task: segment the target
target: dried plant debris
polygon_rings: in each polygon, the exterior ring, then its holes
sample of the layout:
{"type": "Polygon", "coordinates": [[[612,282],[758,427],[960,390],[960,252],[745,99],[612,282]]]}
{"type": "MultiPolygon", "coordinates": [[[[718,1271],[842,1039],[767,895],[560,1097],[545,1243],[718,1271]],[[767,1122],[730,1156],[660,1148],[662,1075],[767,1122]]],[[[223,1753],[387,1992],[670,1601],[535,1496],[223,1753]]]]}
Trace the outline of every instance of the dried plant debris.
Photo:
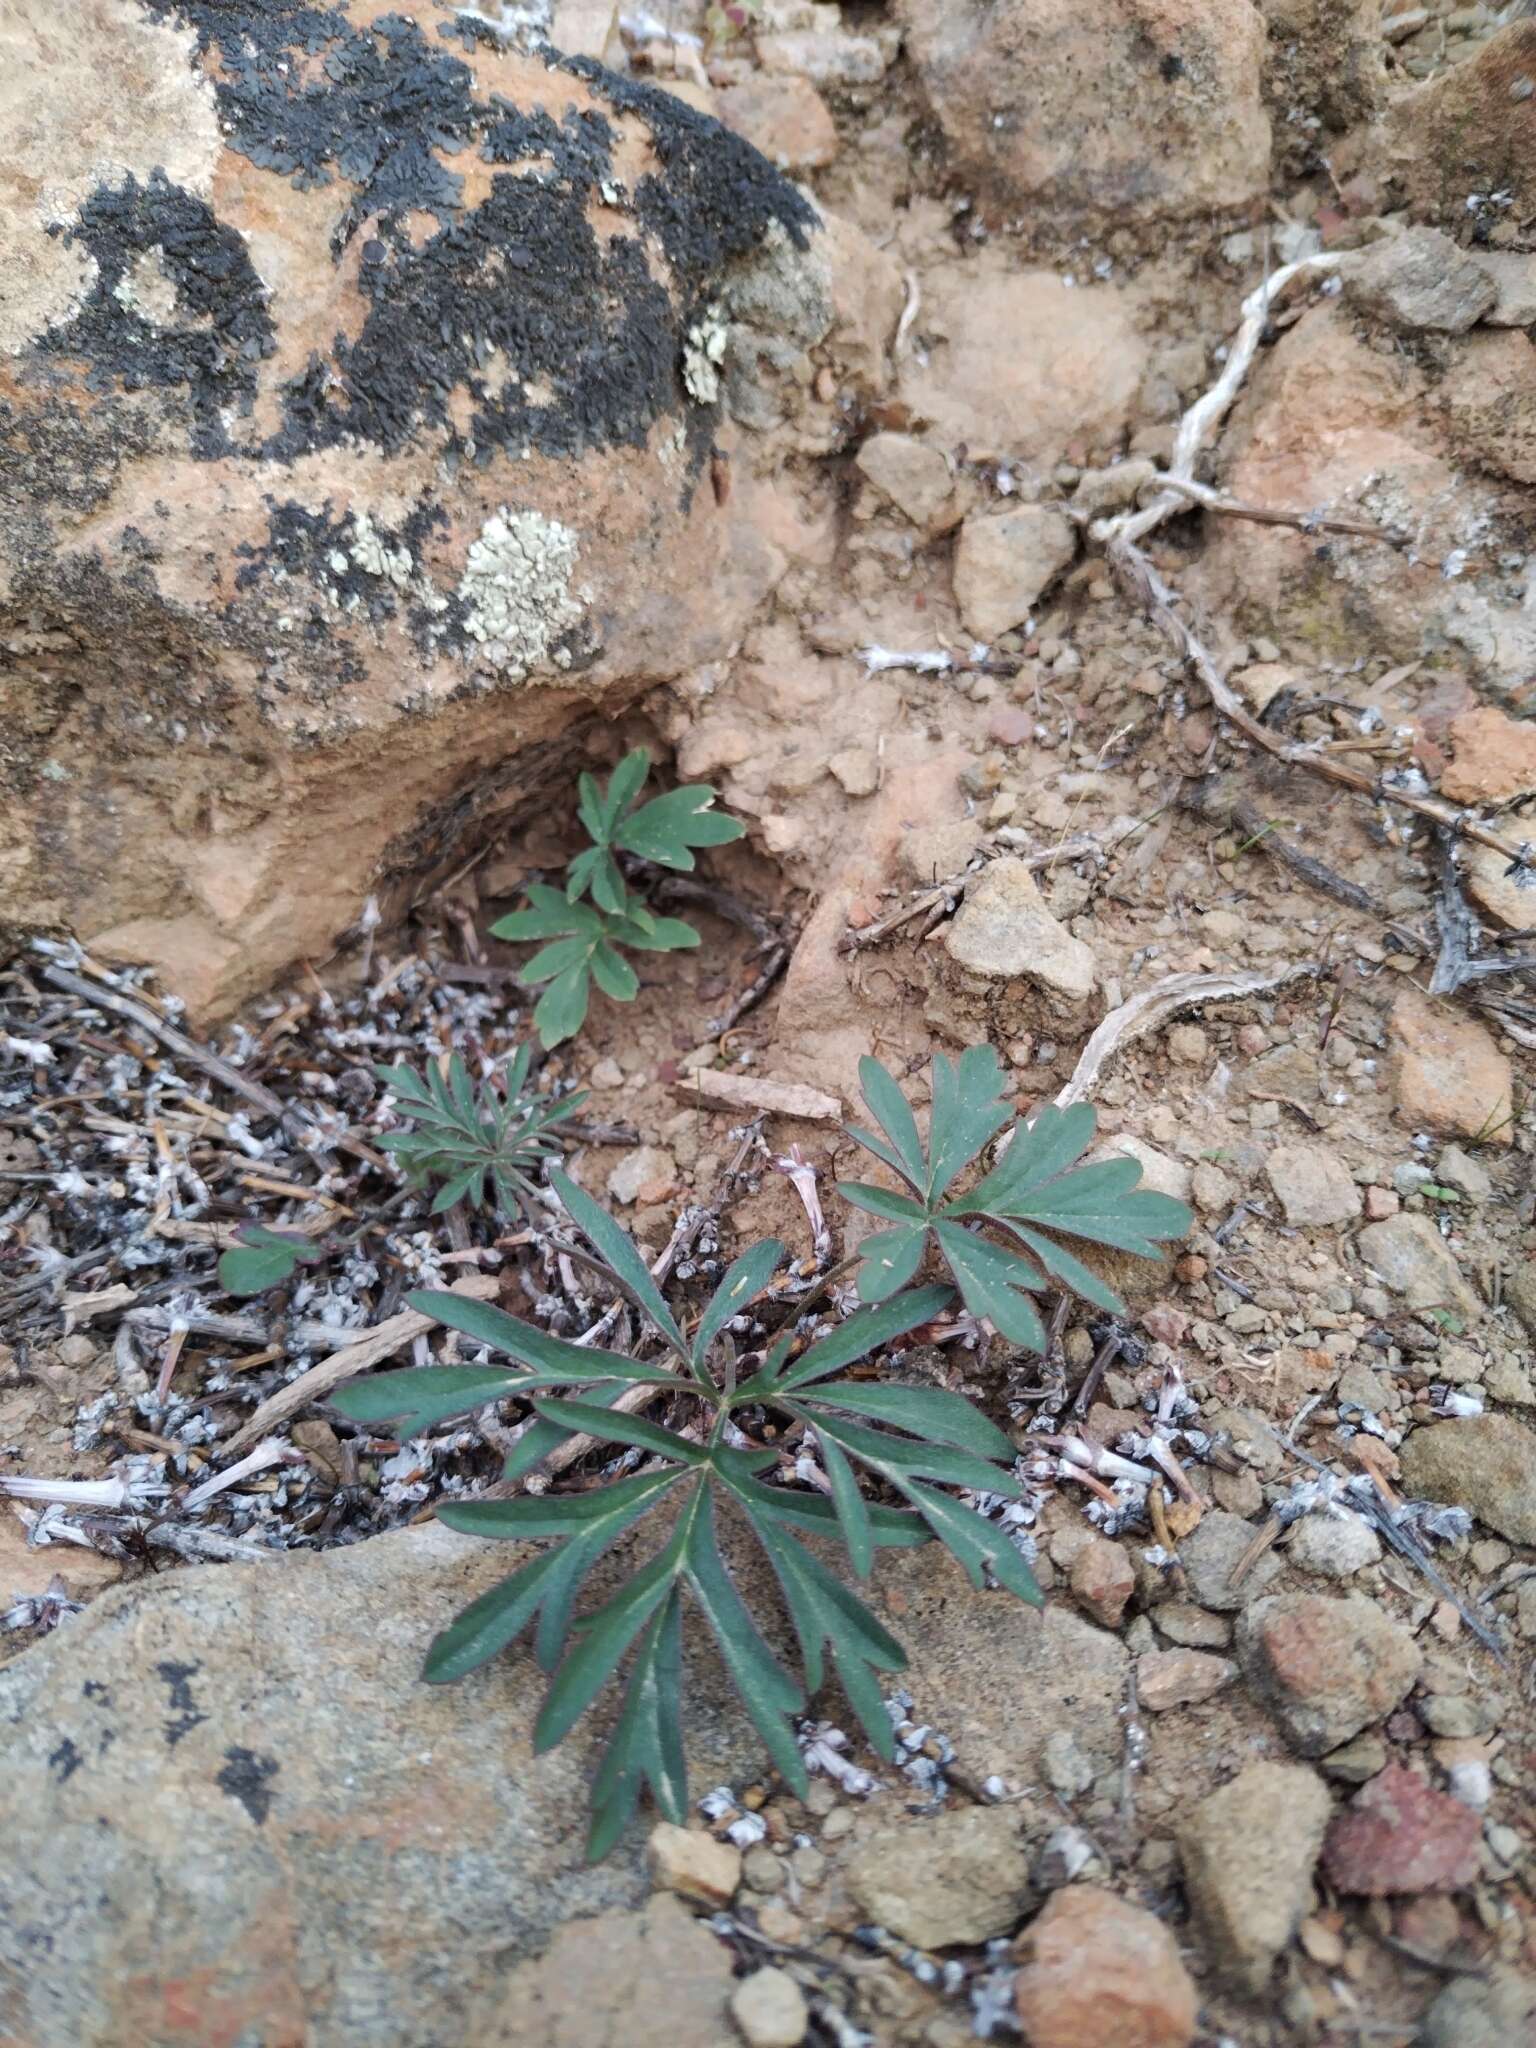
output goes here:
{"type": "MultiPolygon", "coordinates": [[[[152,1545],[195,1559],[349,1540],[397,1522],[435,1493],[478,1487],[499,1468],[494,1447],[474,1428],[402,1445],[308,1424],[308,1440],[207,1485],[248,1418],[315,1366],[400,1314],[408,1290],[498,1270],[526,1247],[497,1244],[578,1104],[564,1084],[540,1094],[504,988],[465,984],[420,954],[383,964],[353,995],[333,996],[319,986],[273,1000],[215,1050],[186,1036],[175,999],[156,994],[143,970],[107,970],[75,948],[42,943],[0,975],[0,1317],[9,1385],[25,1380],[36,1352],[69,1333],[106,1347],[85,1370],[68,1454],[89,1479],[38,1477],[25,1470],[19,1446],[0,1442],[0,1481],[28,1523],[31,1542],[84,1545],[122,1556],[152,1545]],[[482,1146],[489,1206],[431,1214],[442,1160],[479,1173],[482,1146]]],[[[575,1324],[553,1270],[540,1274],[547,1312],[575,1324]]]]}

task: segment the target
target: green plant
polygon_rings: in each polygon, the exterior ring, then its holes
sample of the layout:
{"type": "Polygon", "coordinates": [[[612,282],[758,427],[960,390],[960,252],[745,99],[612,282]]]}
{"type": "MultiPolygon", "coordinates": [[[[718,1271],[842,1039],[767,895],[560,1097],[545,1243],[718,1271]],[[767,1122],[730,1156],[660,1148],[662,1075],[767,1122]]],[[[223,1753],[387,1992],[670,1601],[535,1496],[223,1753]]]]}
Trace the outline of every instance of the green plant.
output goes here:
{"type": "Polygon", "coordinates": [[[1026,1563],[1002,1529],[938,1489],[947,1486],[1017,1498],[1010,1440],[959,1394],[838,1375],[931,1319],[954,1297],[937,1285],[865,1308],[795,1357],[792,1336],[780,1336],[742,1380],[725,1329],[770,1283],[786,1252],[774,1239],[754,1245],[733,1263],[687,1336],[629,1237],[597,1203],[557,1172],[550,1183],[610,1277],[641,1310],[670,1357],[659,1365],[568,1343],[490,1306],[438,1291],[412,1295],[411,1304],[526,1368],[515,1375],[497,1364],[405,1369],[357,1381],[336,1396],[342,1411],[360,1423],[393,1422],[404,1435],[515,1394],[528,1399],[537,1418],[507,1463],[516,1478],[574,1432],[644,1455],[644,1470],[588,1492],[445,1504],[438,1513],[451,1527],[489,1537],[551,1539],[551,1545],[474,1603],[430,1646],[424,1676],[441,1684],[464,1676],[533,1625],[535,1654],[551,1678],[533,1735],[540,1752],[559,1742],[633,1651],[621,1712],[594,1783],[590,1855],[606,1855],[627,1823],[647,1782],[663,1814],[680,1822],[688,1803],[681,1740],[681,1626],[685,1595],[704,1615],[748,1710],[784,1780],[803,1792],[806,1774],[789,1719],[824,1682],[828,1657],[873,1746],[890,1758],[893,1738],[876,1674],[902,1669],[905,1653],[865,1605],[800,1538],[839,1538],[858,1577],[868,1575],[876,1548],[940,1539],[980,1587],[986,1577],[1036,1605],[1041,1597],[1026,1563]],[[736,1588],[717,1541],[720,1509],[738,1515],[767,1556],[798,1639],[802,1677],[793,1677],[772,1653],[736,1588]],[[573,1624],[580,1586],[616,1540],[653,1511],[666,1511],[661,1545],[605,1602],[573,1624]],[[767,1415],[814,1433],[830,1491],[827,1499],[767,1482],[779,1454],[760,1441],[767,1415]],[[672,1427],[612,1407],[620,1394],[644,1385],[670,1401],[672,1427]],[[858,1468],[907,1505],[903,1509],[865,1499],[858,1468]]]}
{"type": "Polygon", "coordinates": [[[694,848],[723,845],[743,836],[742,823],[713,809],[718,794],[705,784],[681,787],[634,807],[651,765],[647,750],[637,747],[619,762],[604,788],[584,772],[578,782],[578,813],[592,843],[568,864],[564,891],[536,883],[528,887],[529,908],[510,914],[491,927],[493,935],[506,940],[547,942],[522,971],[528,982],[548,984],[534,1011],[534,1023],[546,1050],[576,1034],[586,1016],[592,982],[616,1001],[633,1000],[639,981],[620,950],[666,951],[697,947],[699,932],[684,920],[656,916],[627,886],[617,857],[620,852],[679,872],[695,869],[694,848]]]}
{"type": "Polygon", "coordinates": [[[1042,1108],[1030,1124],[1015,1123],[1008,1146],[991,1170],[965,1194],[947,1195],[957,1178],[1013,1115],[999,1095],[1004,1081],[992,1048],[970,1047],[956,1063],[940,1053],[932,1061],[930,1135],[926,1155],[913,1113],[891,1073],[873,1057],[860,1062],[861,1092],[884,1138],[852,1126],[848,1134],[898,1174],[909,1195],[862,1182],[839,1183],[839,1192],[855,1206],[894,1224],[862,1241],[858,1291],[865,1301],[884,1301],[913,1279],[931,1243],[939,1250],[972,1314],[989,1319],[1002,1336],[1035,1350],[1044,1349],[1045,1334],[1031,1296],[1055,1281],[1112,1313],[1124,1306],[1102,1280],[1054,1239],[1057,1234],[1154,1258],[1158,1242],[1183,1236],[1191,1226],[1191,1214],[1181,1201],[1137,1186],[1141,1168],[1129,1157],[1077,1165],[1095,1135],[1096,1115],[1090,1104],[1042,1108]],[[979,1233],[983,1224],[1000,1230],[1016,1243],[1001,1247],[979,1233]]]}
{"type": "Polygon", "coordinates": [[[501,1214],[526,1206],[536,1193],[535,1175],[542,1161],[558,1152],[547,1133],[574,1113],[586,1098],[582,1091],[554,1100],[528,1087],[531,1047],[521,1046],[503,1075],[475,1090],[461,1056],[450,1055],[446,1074],[430,1062],[423,1078],[408,1067],[377,1065],[374,1071],[394,1093],[400,1113],[411,1119],[412,1128],[383,1134],[376,1142],[399,1160],[412,1187],[442,1182],[430,1212],[438,1215],[462,1199],[477,1208],[486,1206],[488,1187],[501,1214]]]}
{"type": "Polygon", "coordinates": [[[221,1254],[217,1268],[220,1284],[230,1293],[245,1297],[262,1293],[289,1280],[298,1266],[319,1263],[326,1255],[323,1247],[301,1234],[280,1232],[257,1223],[242,1223],[235,1232],[236,1243],[221,1254]]]}

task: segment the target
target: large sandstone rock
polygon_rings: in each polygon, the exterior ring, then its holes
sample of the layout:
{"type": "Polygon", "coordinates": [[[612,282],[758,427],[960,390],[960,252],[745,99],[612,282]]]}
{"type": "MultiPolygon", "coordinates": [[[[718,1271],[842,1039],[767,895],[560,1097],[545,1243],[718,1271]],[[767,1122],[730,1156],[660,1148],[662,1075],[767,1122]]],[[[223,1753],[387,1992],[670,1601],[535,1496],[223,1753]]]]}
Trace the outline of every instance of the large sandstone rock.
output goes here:
{"type": "MultiPolygon", "coordinates": [[[[652,2041],[652,2032],[581,2031],[568,1985],[528,1958],[573,1952],[550,1937],[568,1919],[630,1913],[647,1895],[642,1826],[596,1870],[583,1862],[588,1790],[611,1700],[550,1755],[533,1757],[529,1733],[545,1685],[527,1649],[512,1651],[458,1687],[428,1688],[417,1677],[426,1643],[451,1614],[522,1560],[520,1546],[474,1542],[432,1525],[336,1551],[247,1566],[201,1567],[115,1589],[0,1672],[0,2040],[47,2048],[106,2042],[178,2048],[218,2041],[353,2048],[652,2041]]],[[[879,1560],[872,1597],[912,1655],[904,1683],[979,1771],[1030,1781],[1049,1731],[1067,1720],[1097,1770],[1119,1760],[1126,1653],[1118,1642],[1069,1613],[972,1591],[954,1562],[932,1548],[879,1560]]],[[[754,1777],[763,1763],[753,1731],[701,1629],[688,1629],[687,1740],[693,1790],[754,1777]]],[[[742,1590],[787,1655],[770,1573],[732,1550],[742,1590]]],[[[603,1921],[639,1968],[671,1931],[653,1911],[651,1922],[603,1921]]],[[[691,2015],[727,1988],[687,1949],[678,2012],[691,2015]]],[[[592,1962],[594,2011],[617,1998],[607,1964],[592,1962]]],[[[626,1543],[605,1574],[639,1561],[626,1543]]]]}
{"type": "Polygon", "coordinates": [[[1379,0],[1260,0],[1269,38],[1264,77],[1266,100],[1291,164],[1298,169],[1312,168],[1318,155],[1320,133],[1337,132],[1370,115],[1383,97],[1386,79],[1379,0]]]}
{"type": "Polygon", "coordinates": [[[909,56],[946,140],[951,167],[998,209],[1025,208],[1027,229],[1048,221],[1060,233],[1091,221],[1123,228],[1239,207],[1267,188],[1271,128],[1260,97],[1266,29],[1254,0],[919,0],[898,0],[909,56]]]}
{"type": "Polygon", "coordinates": [[[1263,505],[1310,508],[1377,523],[1412,536],[1411,550],[1392,549],[1370,540],[1339,540],[1232,521],[1208,522],[1206,547],[1187,580],[1222,618],[1257,633],[1283,618],[1289,650],[1335,661],[1369,655],[1409,661],[1432,654],[1468,668],[1482,694],[1513,695],[1536,669],[1536,577],[1518,576],[1512,584],[1497,563],[1523,527],[1528,493],[1467,470],[1466,450],[1441,422],[1460,393],[1460,434],[1486,436],[1504,416],[1503,389],[1456,366],[1478,360],[1478,335],[1440,342],[1450,374],[1438,390],[1427,368],[1387,325],[1374,332],[1336,301],[1314,305],[1256,366],[1226,439],[1222,481],[1234,496],[1263,505]]]}
{"type": "Polygon", "coordinates": [[[1487,41],[1474,57],[1397,99],[1383,118],[1358,133],[1334,163],[1341,177],[1362,166],[1388,181],[1390,204],[1407,204],[1424,217],[1442,220],[1451,232],[1465,227],[1472,195],[1508,194],[1509,218],[1525,218],[1536,204],[1536,100],[1526,88],[1536,76],[1536,19],[1517,19],[1511,21],[1487,41]]]}
{"type": "Polygon", "coordinates": [[[420,867],[452,829],[524,798],[574,717],[723,653],[775,571],[772,548],[747,539],[707,485],[726,390],[741,398],[825,331],[835,308],[808,203],[746,144],[675,98],[551,51],[529,54],[436,0],[354,0],[299,10],[247,0],[84,0],[64,18],[47,0],[18,0],[0,23],[0,712],[6,732],[0,897],[14,926],[72,927],[103,956],[153,961],[204,1014],[226,1009],[298,956],[322,956],[382,882],[420,867]]]}

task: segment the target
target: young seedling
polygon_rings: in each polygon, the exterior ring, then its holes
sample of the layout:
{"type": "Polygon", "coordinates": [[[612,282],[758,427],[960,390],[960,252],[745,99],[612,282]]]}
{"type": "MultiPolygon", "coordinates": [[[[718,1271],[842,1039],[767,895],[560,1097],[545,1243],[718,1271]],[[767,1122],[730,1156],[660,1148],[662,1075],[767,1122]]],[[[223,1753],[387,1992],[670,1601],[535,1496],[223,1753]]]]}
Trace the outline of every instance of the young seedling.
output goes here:
{"type": "Polygon", "coordinates": [[[476,1093],[461,1056],[451,1055],[446,1074],[430,1063],[422,1077],[406,1066],[376,1066],[374,1071],[394,1093],[400,1114],[411,1119],[411,1128],[383,1134],[376,1142],[399,1160],[412,1187],[441,1182],[430,1212],[440,1214],[462,1199],[473,1208],[485,1208],[489,1196],[502,1217],[527,1208],[537,1194],[537,1175],[542,1162],[559,1150],[547,1134],[586,1100],[582,1091],[554,1100],[528,1087],[531,1047],[522,1046],[499,1081],[487,1080],[476,1093]]]}
{"type": "Polygon", "coordinates": [[[759,1242],[735,1260],[687,1336],[630,1238],[594,1200],[556,1171],[550,1182],[603,1268],[642,1313],[663,1349],[658,1364],[572,1344],[490,1306],[438,1291],[412,1295],[411,1304],[515,1363],[405,1369],[359,1380],[336,1395],[337,1405],[356,1422],[389,1425],[404,1437],[509,1396],[527,1400],[536,1417],[507,1463],[517,1478],[575,1433],[643,1454],[643,1470],[589,1491],[443,1505],[438,1514],[453,1528],[490,1537],[547,1540],[550,1546],[468,1607],[429,1649],[424,1675],[435,1684],[460,1679],[532,1627],[536,1658],[551,1678],[533,1735],[540,1752],[558,1744],[631,1654],[622,1708],[594,1782],[589,1854],[597,1860],[617,1842],[648,1783],[662,1814],[680,1823],[689,1807],[681,1735],[684,1602],[703,1614],[756,1728],[785,1781],[804,1794],[807,1774],[790,1722],[833,1669],[876,1751],[890,1759],[893,1737],[877,1674],[904,1668],[902,1647],[802,1538],[840,1540],[856,1575],[867,1577],[877,1548],[943,1541],[979,1589],[990,1577],[1020,1599],[1040,1604],[1034,1577],[1002,1528],[964,1506],[943,1487],[1018,1498],[1010,1440],[959,1394],[840,1374],[935,1317],[953,1299],[950,1288],[930,1285],[862,1309],[796,1357],[789,1336],[738,1362],[727,1329],[769,1285],[786,1255],[777,1240],[759,1242]],[[721,1553],[717,1520],[722,1507],[742,1521],[767,1557],[797,1636],[800,1672],[793,1676],[769,1648],[721,1553]],[[621,1536],[654,1512],[659,1545],[613,1594],[573,1625],[575,1601],[588,1576],[621,1536]],[[769,1414],[816,1442],[829,1497],[772,1483],[780,1456],[761,1441],[769,1414]],[[668,1424],[613,1409],[619,1395],[643,1385],[669,1402],[668,1424]],[[860,1471],[904,1507],[866,1499],[860,1471]]]}
{"type": "Polygon", "coordinates": [[[1003,1078],[991,1047],[969,1048],[956,1063],[941,1053],[932,1060],[930,1134],[926,1154],[911,1109],[891,1073],[873,1057],[860,1062],[861,1091],[883,1137],[849,1126],[849,1135],[897,1174],[908,1193],[859,1182],[837,1184],[846,1200],[894,1225],[863,1240],[857,1286],[862,1300],[882,1302],[909,1283],[931,1246],[939,1251],[971,1313],[989,1319],[1002,1337],[1036,1351],[1045,1349],[1045,1332],[1031,1297],[1055,1282],[1114,1314],[1124,1306],[1101,1279],[1056,1240],[1065,1236],[1151,1258],[1160,1242],[1185,1236],[1193,1220],[1184,1203],[1138,1185],[1141,1167],[1129,1157],[1077,1166],[1096,1133],[1096,1114],[1089,1104],[1043,1107],[1029,1124],[1015,1123],[1007,1148],[989,1173],[964,1194],[948,1195],[955,1181],[1013,1115],[1000,1096],[1003,1078]],[[1002,1246],[980,1233],[989,1225],[1012,1241],[1002,1246]]]}
{"type": "Polygon", "coordinates": [[[640,984],[622,950],[666,951],[697,947],[701,936],[687,921],[654,915],[628,887],[616,856],[621,852],[677,872],[695,869],[694,848],[724,845],[744,836],[742,823],[713,809],[718,793],[704,784],[679,788],[633,808],[651,766],[647,750],[638,747],[622,759],[604,787],[584,772],[578,783],[578,814],[593,843],[568,864],[564,891],[536,883],[528,887],[529,908],[508,915],[490,928],[499,939],[547,942],[522,971],[526,981],[549,984],[534,1010],[534,1023],[546,1050],[576,1034],[585,1019],[592,983],[616,1001],[632,1001],[640,984]]]}
{"type": "Polygon", "coordinates": [[[277,1231],[255,1223],[244,1223],[236,1229],[236,1243],[221,1254],[217,1269],[220,1283],[228,1292],[241,1296],[255,1296],[289,1281],[298,1266],[317,1264],[326,1256],[324,1248],[303,1235],[277,1231]]]}

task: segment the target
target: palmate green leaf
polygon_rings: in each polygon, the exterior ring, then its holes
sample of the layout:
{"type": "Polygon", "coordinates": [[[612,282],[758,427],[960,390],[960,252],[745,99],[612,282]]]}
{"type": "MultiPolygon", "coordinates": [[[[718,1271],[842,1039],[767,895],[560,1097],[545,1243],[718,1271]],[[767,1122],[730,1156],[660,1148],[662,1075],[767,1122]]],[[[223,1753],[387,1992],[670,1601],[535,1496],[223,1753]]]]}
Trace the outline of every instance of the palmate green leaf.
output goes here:
{"type": "Polygon", "coordinates": [[[753,1246],[730,1265],[702,1315],[690,1350],[696,1372],[702,1369],[711,1345],[724,1326],[766,1287],[786,1255],[786,1247],[778,1239],[766,1239],[753,1246]]]}
{"type": "Polygon", "coordinates": [[[787,1346],[779,1344],[758,1374],[737,1389],[733,1403],[739,1407],[801,1387],[839,1371],[938,1316],[953,1300],[953,1290],[944,1286],[931,1286],[912,1290],[880,1305],[858,1309],[830,1334],[809,1346],[793,1364],[786,1364],[787,1346]]]}
{"type": "Polygon", "coordinates": [[[932,1100],[928,1197],[932,1203],[944,1195],[960,1171],[974,1160],[987,1142],[1011,1119],[1012,1111],[1000,1098],[1004,1078],[991,1045],[969,1047],[954,1064],[941,1052],[932,1061],[932,1100]]]}
{"type": "Polygon", "coordinates": [[[718,1551],[712,1497],[701,1487],[697,1513],[692,1517],[685,1543],[685,1567],[690,1587],[714,1634],[722,1656],[752,1720],[782,1778],[802,1798],[809,1787],[806,1770],[787,1718],[804,1708],[804,1693],[773,1657],[730,1578],[718,1551]]]}
{"type": "Polygon", "coordinates": [[[1043,1108],[1029,1125],[1016,1124],[997,1164],[968,1192],[944,1198],[956,1179],[1008,1119],[997,1058],[989,1047],[973,1047],[953,1063],[941,1053],[933,1060],[929,1155],[923,1160],[912,1120],[893,1078],[873,1059],[862,1063],[860,1084],[890,1143],[850,1126],[848,1134],[903,1176],[916,1200],[861,1182],[839,1184],[847,1200],[895,1225],[863,1240],[857,1286],[861,1299],[880,1302],[898,1292],[916,1273],[931,1242],[948,1263],[970,1313],[988,1320],[1007,1340],[1037,1351],[1045,1346],[1044,1324],[1030,1297],[1055,1282],[1116,1313],[1123,1309],[1118,1297],[1082,1261],[1055,1241],[1064,1235],[1154,1258],[1162,1241],[1186,1234],[1193,1219],[1183,1204],[1137,1185],[1141,1168],[1131,1159],[1076,1166],[1094,1136],[1095,1114],[1089,1105],[1043,1108]],[[1007,1233],[1006,1246],[983,1236],[975,1226],[989,1224],[1007,1233]]]}
{"type": "Polygon", "coordinates": [[[895,1756],[894,1732],[874,1671],[893,1672],[906,1668],[906,1654],[858,1598],[792,1536],[776,1526],[772,1517],[747,1506],[747,1518],[778,1580],[800,1647],[808,1692],[817,1693],[825,1681],[824,1649],[831,1647],[834,1663],[846,1694],[877,1753],[890,1762],[895,1756]]]}
{"type": "Polygon", "coordinates": [[[829,1433],[820,1439],[821,1461],[831,1487],[831,1497],[852,1567],[860,1579],[867,1579],[873,1562],[874,1542],[869,1510],[852,1467],[834,1438],[829,1433]]]}
{"type": "Polygon", "coordinates": [[[230,1293],[245,1297],[261,1293],[290,1280],[297,1266],[317,1263],[326,1256],[322,1247],[304,1235],[280,1232],[251,1221],[237,1227],[236,1244],[223,1251],[217,1264],[220,1284],[230,1293]]]}
{"type": "Polygon", "coordinates": [[[532,883],[526,887],[530,908],[508,914],[489,927],[493,936],[510,941],[523,942],[556,938],[566,935],[600,935],[603,928],[603,915],[589,905],[572,901],[562,892],[544,884],[532,883]]]}
{"type": "Polygon", "coordinates": [[[592,1818],[587,1847],[588,1861],[597,1862],[611,1851],[635,1814],[641,1787],[648,1783],[663,1817],[680,1825],[687,1815],[687,1781],[681,1731],[681,1598],[675,1586],[644,1630],[632,1665],[623,1707],[592,1787],[592,1818]]]}
{"type": "Polygon", "coordinates": [[[860,1244],[861,1264],[857,1278],[857,1290],[862,1301],[881,1302],[897,1294],[915,1277],[927,1247],[929,1226],[925,1223],[870,1234],[860,1244]]]}
{"type": "Polygon", "coordinates": [[[477,1341],[503,1353],[543,1376],[542,1385],[571,1385],[618,1380],[687,1389],[689,1383],[664,1368],[647,1365],[623,1355],[595,1347],[573,1343],[514,1316],[492,1304],[446,1290],[416,1290],[407,1297],[408,1306],[477,1341]]]}
{"type": "Polygon", "coordinates": [[[589,1005],[591,976],[588,963],[584,959],[553,978],[535,1007],[532,1020],[542,1045],[549,1051],[577,1034],[585,1020],[589,1005]]]}
{"type": "Polygon", "coordinates": [[[516,1639],[536,1614],[540,1616],[539,1662],[550,1670],[565,1645],[573,1602],[580,1582],[607,1548],[649,1511],[682,1474],[676,1470],[619,1482],[592,1494],[536,1500],[443,1503],[437,1513],[445,1525],[472,1535],[520,1539],[564,1534],[571,1538],[558,1548],[547,1550],[466,1608],[429,1648],[423,1674],[429,1683],[449,1683],[469,1673],[516,1639]]]}
{"type": "Polygon", "coordinates": [[[335,1390],[331,1403],[352,1421],[367,1424],[391,1423],[401,1437],[408,1439],[443,1421],[473,1413],[488,1404],[517,1394],[531,1383],[526,1376],[519,1377],[495,1366],[437,1366],[405,1369],[360,1378],[335,1390]]]}
{"type": "Polygon", "coordinates": [[[596,1201],[561,1172],[550,1171],[550,1183],[574,1223],[608,1267],[682,1359],[689,1360],[690,1352],[676,1321],[660,1293],[644,1258],[616,1220],[596,1201]]]}
{"type": "Polygon", "coordinates": [[[739,820],[713,810],[718,793],[706,785],[680,787],[648,802],[622,820],[613,831],[613,844],[637,856],[678,871],[692,871],[696,865],[692,848],[725,845],[741,838],[746,830],[739,820]]]}
{"type": "Polygon", "coordinates": [[[983,1588],[988,1571],[1004,1589],[1033,1606],[1042,1606],[1045,1601],[1031,1569],[1001,1526],[929,1487],[898,1480],[897,1484],[928,1521],[934,1533],[966,1571],[974,1587],[983,1588]]]}
{"type": "MultiPolygon", "coordinates": [[[[720,1476],[731,1492],[756,1513],[764,1514],[794,1530],[831,1539],[840,1534],[836,1510],[830,1501],[818,1494],[765,1484],[745,1473],[736,1474],[721,1470],[720,1476]]],[[[919,1548],[932,1540],[931,1531],[915,1513],[869,1503],[870,1530],[877,1548],[919,1548]]]]}
{"type": "Polygon", "coordinates": [[[865,1102],[889,1142],[887,1146],[871,1145],[867,1135],[855,1130],[850,1133],[894,1167],[920,1196],[926,1197],[928,1175],[915,1118],[897,1083],[881,1062],[867,1055],[859,1061],[860,1088],[865,1102]]]}
{"type": "Polygon", "coordinates": [[[669,1457],[684,1465],[699,1466],[708,1462],[708,1452],[701,1446],[638,1415],[612,1413],[594,1404],[540,1395],[534,1402],[537,1414],[573,1432],[585,1432],[609,1442],[640,1448],[653,1454],[669,1457]]]}
{"type": "Polygon", "coordinates": [[[785,1409],[825,1438],[831,1437],[842,1449],[889,1483],[900,1484],[912,1479],[929,1479],[975,1492],[994,1493],[1017,1499],[1024,1490],[1011,1471],[964,1450],[927,1442],[913,1442],[856,1424],[808,1398],[784,1401],[785,1409]]]}
{"type": "Polygon", "coordinates": [[[912,1434],[992,1459],[1011,1460],[1015,1451],[1007,1436],[961,1395],[940,1389],[880,1381],[838,1381],[822,1383],[801,1395],[807,1406],[826,1404],[841,1411],[888,1424],[912,1434]]]}
{"type": "Polygon", "coordinates": [[[611,928],[614,940],[633,949],[647,951],[697,950],[701,943],[701,934],[692,926],[680,919],[648,915],[644,921],[632,913],[614,921],[611,928]]]}
{"type": "Polygon", "coordinates": [[[1044,1350],[1046,1338],[1039,1315],[1025,1290],[1043,1287],[1043,1275],[1022,1257],[1000,1249],[961,1224],[940,1219],[933,1226],[935,1238],[957,1282],[966,1305],[973,1315],[989,1318],[1004,1338],[1038,1352],[1044,1350]]]}

